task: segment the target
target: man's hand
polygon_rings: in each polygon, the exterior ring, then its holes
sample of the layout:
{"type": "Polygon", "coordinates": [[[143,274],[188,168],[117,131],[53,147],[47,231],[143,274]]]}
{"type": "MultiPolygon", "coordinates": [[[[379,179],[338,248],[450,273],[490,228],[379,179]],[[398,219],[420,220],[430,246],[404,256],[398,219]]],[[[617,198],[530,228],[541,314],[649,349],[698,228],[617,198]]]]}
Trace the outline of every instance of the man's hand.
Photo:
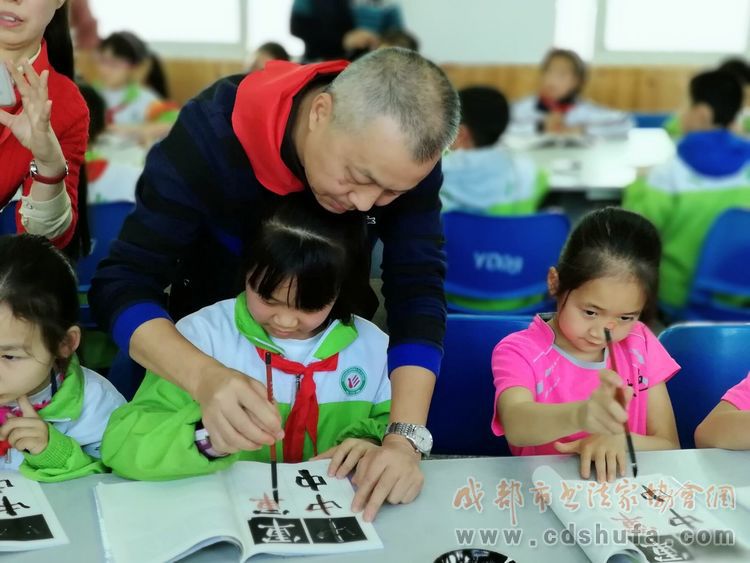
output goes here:
{"type": "Polygon", "coordinates": [[[354,512],[364,511],[363,517],[365,521],[371,522],[384,502],[395,504],[412,502],[420,492],[424,482],[424,477],[419,465],[421,456],[405,438],[395,435],[389,435],[384,438],[382,447],[370,450],[360,459],[352,482],[358,487],[351,507],[354,512]]]}
{"type": "Polygon", "coordinates": [[[238,371],[218,365],[211,368],[204,373],[196,388],[195,398],[201,407],[203,424],[211,437],[212,445],[216,451],[228,454],[243,450],[247,451],[256,450],[265,445],[270,445],[284,436],[281,426],[281,417],[275,405],[268,401],[266,387],[261,383],[238,371]]]}

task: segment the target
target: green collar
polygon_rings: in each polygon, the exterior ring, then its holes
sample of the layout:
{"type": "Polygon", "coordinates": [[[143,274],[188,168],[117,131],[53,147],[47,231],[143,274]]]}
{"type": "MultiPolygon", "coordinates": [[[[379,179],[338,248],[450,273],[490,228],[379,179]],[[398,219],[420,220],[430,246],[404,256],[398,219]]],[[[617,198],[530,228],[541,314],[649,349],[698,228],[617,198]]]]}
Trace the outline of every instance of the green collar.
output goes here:
{"type": "Polygon", "coordinates": [[[71,359],[62,384],[55,394],[53,395],[49,404],[39,411],[39,415],[46,420],[73,420],[80,417],[83,405],[84,393],[83,394],[84,382],[83,372],[77,357],[74,355],[71,359]]]}
{"type": "MultiPolygon", "coordinates": [[[[123,106],[128,105],[136,101],[140,94],[142,87],[138,82],[131,82],[122,88],[123,92],[122,101],[116,105],[123,106]]],[[[97,81],[92,84],[94,88],[101,91],[105,89],[102,83],[97,81]]]]}
{"type": "Polygon", "coordinates": [[[96,160],[105,160],[104,156],[99,152],[93,149],[90,149],[85,152],[85,163],[89,163],[96,160]]]}
{"type": "MultiPolygon", "coordinates": [[[[257,347],[279,354],[284,355],[284,350],[272,341],[264,329],[253,318],[247,308],[245,293],[243,292],[235,300],[235,323],[241,334],[257,347]]],[[[338,320],[334,320],[324,333],[313,354],[316,359],[323,360],[341,351],[355,341],[358,335],[354,324],[343,324],[338,320]]]]}

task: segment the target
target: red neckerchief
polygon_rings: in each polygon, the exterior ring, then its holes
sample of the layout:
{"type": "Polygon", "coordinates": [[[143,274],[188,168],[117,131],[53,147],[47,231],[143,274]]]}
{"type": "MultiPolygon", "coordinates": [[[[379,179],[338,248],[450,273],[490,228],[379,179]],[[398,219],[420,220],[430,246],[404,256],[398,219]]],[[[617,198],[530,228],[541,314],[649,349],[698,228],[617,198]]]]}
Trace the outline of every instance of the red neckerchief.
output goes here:
{"type": "MultiPolygon", "coordinates": [[[[314,362],[306,366],[300,363],[289,360],[278,354],[271,353],[271,366],[287,374],[298,376],[302,376],[300,387],[293,406],[285,425],[285,437],[283,443],[283,456],[284,462],[302,462],[305,433],[309,434],[313,445],[314,455],[317,455],[317,432],[319,413],[314,376],[314,372],[336,371],[338,362],[338,353],[324,360],[314,362]]],[[[264,359],[267,351],[256,346],[259,356],[264,359]]]]}
{"type": "MultiPolygon", "coordinates": [[[[42,40],[41,47],[39,53],[32,66],[39,75],[44,69],[50,69],[50,65],[48,57],[46,41],[42,40]]],[[[14,84],[14,90],[17,101],[16,105],[10,108],[2,108],[7,112],[16,115],[22,110],[22,104],[20,92],[14,84]]],[[[0,145],[6,140],[11,133],[10,129],[7,127],[0,126],[0,145]]]]}
{"type": "Polygon", "coordinates": [[[119,104],[105,110],[105,125],[111,125],[115,123],[115,115],[121,111],[127,108],[132,102],[128,101],[129,102],[123,102],[119,104]]]}
{"type": "MultiPolygon", "coordinates": [[[[11,414],[15,417],[24,416],[20,408],[21,407],[12,407],[2,406],[0,409],[0,425],[5,424],[8,418],[11,414]]],[[[4,456],[11,447],[9,442],[6,440],[0,440],[0,456],[4,456]]],[[[51,399],[33,405],[34,409],[38,411],[45,407],[50,403],[51,399]]]]}
{"type": "Polygon", "coordinates": [[[281,148],[295,95],[319,75],[340,73],[350,63],[342,60],[303,65],[284,61],[269,61],[263,70],[249,73],[239,84],[232,114],[232,127],[249,160],[256,178],[267,189],[279,195],[283,195],[304,190],[304,184],[288,168],[281,157],[281,148]]]}
{"type": "Polygon", "coordinates": [[[575,105],[575,103],[570,101],[560,101],[549,98],[543,96],[539,96],[539,104],[545,108],[550,112],[555,112],[564,114],[571,110],[575,105]]]}

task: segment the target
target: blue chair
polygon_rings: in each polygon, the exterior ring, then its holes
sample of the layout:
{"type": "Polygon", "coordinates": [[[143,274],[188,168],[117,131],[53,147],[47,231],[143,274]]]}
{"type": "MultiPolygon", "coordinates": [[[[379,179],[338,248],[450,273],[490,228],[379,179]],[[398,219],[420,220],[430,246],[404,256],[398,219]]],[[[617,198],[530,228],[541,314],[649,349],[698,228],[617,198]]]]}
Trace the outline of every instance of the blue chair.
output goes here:
{"type": "Polygon", "coordinates": [[[680,441],[683,448],[695,448],[694,433],[697,426],[718,403],[725,392],[745,377],[750,370],[750,355],[747,350],[750,339],[750,323],[701,323],[696,322],[675,324],[660,335],[659,340],[682,368],[667,384],[676,419],[680,441]]]}
{"type": "Polygon", "coordinates": [[[437,380],[432,400],[427,424],[433,435],[433,453],[448,455],[511,455],[505,439],[494,436],[490,428],[494,407],[494,387],[491,366],[491,355],[496,344],[507,335],[527,328],[533,317],[498,315],[494,316],[456,315],[448,315],[441,373],[437,380]]]}
{"type": "Polygon", "coordinates": [[[636,113],[632,114],[635,122],[635,126],[639,128],[659,128],[663,127],[666,121],[673,115],[669,113],[658,113],[636,113]]]}
{"type": "Polygon", "coordinates": [[[750,223],[750,209],[728,209],[718,217],[708,232],[700,254],[689,295],[685,307],[679,315],[683,320],[737,321],[750,321],[750,307],[741,306],[738,300],[750,302],[750,223]],[[737,304],[732,303],[731,298],[735,298],[737,304]]]}
{"type": "MultiPolygon", "coordinates": [[[[447,294],[465,298],[484,300],[510,300],[539,297],[540,301],[531,305],[516,308],[508,312],[515,314],[531,314],[554,309],[554,302],[547,297],[547,275],[549,267],[557,263],[560,252],[570,230],[570,223],[565,215],[557,213],[543,213],[521,216],[488,216],[459,212],[448,212],[443,215],[446,242],[447,268],[445,290],[447,294]]],[[[449,301],[449,311],[478,314],[487,312],[449,301]]]]}
{"type": "MultiPolygon", "coordinates": [[[[107,257],[112,241],[116,239],[127,215],[133,210],[134,206],[133,202],[108,202],[89,205],[89,224],[91,235],[91,253],[86,257],[81,259],[76,266],[80,294],[87,293],[94,274],[100,261],[107,257]]],[[[82,326],[92,328],[96,326],[91,318],[88,303],[82,303],[80,311],[80,322],[82,326]]]]}
{"type": "Polygon", "coordinates": [[[15,223],[17,201],[10,201],[0,212],[0,235],[15,234],[16,232],[16,221],[15,223]]]}

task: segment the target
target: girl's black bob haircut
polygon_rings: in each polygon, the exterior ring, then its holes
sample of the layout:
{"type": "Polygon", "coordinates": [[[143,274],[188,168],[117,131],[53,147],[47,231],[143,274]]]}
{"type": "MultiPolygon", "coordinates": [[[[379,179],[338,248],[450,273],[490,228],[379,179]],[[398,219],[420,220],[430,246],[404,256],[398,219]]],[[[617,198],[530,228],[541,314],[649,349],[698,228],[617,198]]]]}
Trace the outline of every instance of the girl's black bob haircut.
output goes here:
{"type": "Polygon", "coordinates": [[[362,314],[362,300],[369,290],[369,273],[370,251],[367,243],[366,220],[364,214],[357,212],[334,214],[323,209],[313,196],[305,192],[282,197],[269,203],[266,211],[250,230],[243,254],[241,270],[248,286],[265,300],[270,300],[274,292],[287,281],[292,281],[296,290],[290,302],[291,290],[286,297],[289,305],[307,312],[320,310],[329,304],[335,303],[327,321],[337,319],[349,324],[352,314],[362,314]]]}

